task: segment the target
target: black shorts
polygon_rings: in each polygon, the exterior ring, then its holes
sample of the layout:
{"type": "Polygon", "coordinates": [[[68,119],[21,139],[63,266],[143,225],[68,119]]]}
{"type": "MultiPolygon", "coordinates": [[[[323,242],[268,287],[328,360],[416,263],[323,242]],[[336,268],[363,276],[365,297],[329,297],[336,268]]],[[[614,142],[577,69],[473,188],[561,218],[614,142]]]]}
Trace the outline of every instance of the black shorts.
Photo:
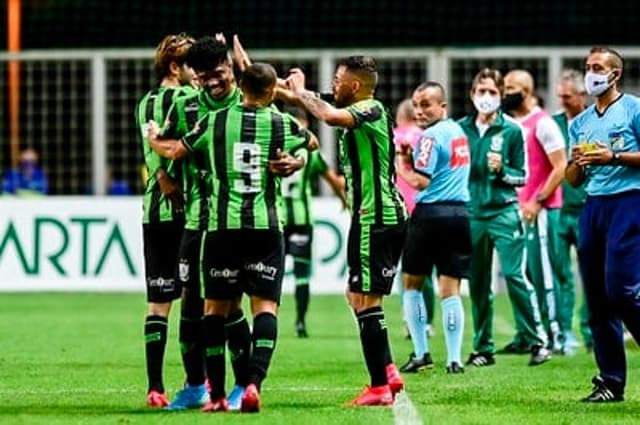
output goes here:
{"type": "Polygon", "coordinates": [[[284,268],[284,246],[282,232],[275,230],[222,230],[207,233],[204,247],[203,268],[205,279],[205,299],[226,300],[234,299],[245,293],[249,295],[278,302],[280,301],[284,268]]]}
{"type": "Polygon", "coordinates": [[[349,288],[351,292],[360,293],[368,293],[384,295],[388,295],[391,291],[405,236],[405,223],[384,226],[376,225],[362,225],[353,221],[349,230],[347,251],[349,272],[349,288]]]}
{"type": "Polygon", "coordinates": [[[170,302],[180,297],[181,293],[181,286],[176,276],[179,248],[183,231],[184,223],[180,222],[166,222],[150,224],[143,224],[143,245],[145,264],[145,271],[147,295],[147,301],[151,303],[163,303],[170,302]]]}
{"type": "Polygon", "coordinates": [[[199,230],[184,229],[180,244],[178,259],[178,277],[183,287],[195,292],[196,294],[200,294],[201,282],[201,274],[202,270],[201,263],[202,253],[206,232],[199,230]]]}
{"type": "Polygon", "coordinates": [[[302,258],[310,260],[311,258],[311,252],[313,236],[313,228],[309,225],[292,225],[290,226],[285,226],[284,231],[285,254],[288,254],[294,257],[302,258]]]}
{"type": "Polygon", "coordinates": [[[402,268],[404,273],[415,275],[430,275],[435,264],[438,275],[444,275],[459,278],[469,278],[471,255],[471,241],[469,215],[465,205],[456,203],[439,203],[437,204],[417,204],[410,219],[403,254],[402,268]]]}

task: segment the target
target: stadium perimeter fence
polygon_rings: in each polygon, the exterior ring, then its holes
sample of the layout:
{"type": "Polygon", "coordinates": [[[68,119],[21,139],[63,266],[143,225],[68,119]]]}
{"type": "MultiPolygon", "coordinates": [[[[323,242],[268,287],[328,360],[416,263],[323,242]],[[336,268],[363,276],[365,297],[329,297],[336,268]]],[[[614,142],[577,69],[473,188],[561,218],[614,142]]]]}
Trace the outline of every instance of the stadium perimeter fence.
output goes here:
{"type": "MultiPolygon", "coordinates": [[[[0,53],[0,145],[3,170],[10,165],[8,102],[8,65],[11,60],[19,63],[20,86],[19,121],[20,148],[33,147],[40,153],[41,161],[49,177],[50,193],[67,195],[104,194],[111,178],[123,180],[130,185],[133,193],[141,193],[143,184],[141,176],[142,154],[134,118],[134,110],[137,100],[154,85],[152,66],[153,49],[109,49],[105,50],[59,50],[27,51],[15,54],[0,53]]],[[[581,69],[589,47],[556,48],[552,47],[501,48],[321,49],[289,50],[258,50],[250,52],[253,59],[272,63],[283,77],[291,67],[301,67],[306,71],[308,88],[328,92],[338,58],[355,54],[373,55],[379,63],[380,77],[377,96],[392,111],[399,102],[410,95],[413,88],[423,81],[432,80],[443,83],[447,91],[451,117],[458,118],[471,111],[472,106],[468,98],[471,79],[482,67],[494,67],[504,72],[518,67],[530,71],[536,81],[538,94],[548,110],[555,111],[558,106],[554,91],[557,78],[565,67],[581,69]]],[[[620,48],[625,60],[623,90],[634,93],[640,85],[640,48],[620,48]]],[[[335,166],[336,156],[335,132],[321,124],[317,128],[325,155],[335,166]]]]}

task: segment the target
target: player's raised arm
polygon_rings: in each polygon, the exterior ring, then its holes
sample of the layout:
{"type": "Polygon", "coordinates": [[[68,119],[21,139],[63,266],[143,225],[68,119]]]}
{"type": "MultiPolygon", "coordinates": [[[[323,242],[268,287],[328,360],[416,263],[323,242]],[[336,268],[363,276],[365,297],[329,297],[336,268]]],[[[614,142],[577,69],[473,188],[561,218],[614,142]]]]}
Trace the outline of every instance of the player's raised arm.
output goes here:
{"type": "Polygon", "coordinates": [[[233,55],[234,61],[238,67],[239,71],[244,72],[250,65],[251,67],[252,62],[248,54],[242,45],[237,34],[234,34],[233,39],[233,55]]]}
{"type": "Polygon", "coordinates": [[[351,128],[355,127],[356,122],[352,114],[345,109],[335,107],[320,98],[320,96],[316,93],[305,89],[305,77],[303,72],[298,68],[293,68],[287,80],[287,84],[297,102],[314,116],[332,126],[351,128]]]}

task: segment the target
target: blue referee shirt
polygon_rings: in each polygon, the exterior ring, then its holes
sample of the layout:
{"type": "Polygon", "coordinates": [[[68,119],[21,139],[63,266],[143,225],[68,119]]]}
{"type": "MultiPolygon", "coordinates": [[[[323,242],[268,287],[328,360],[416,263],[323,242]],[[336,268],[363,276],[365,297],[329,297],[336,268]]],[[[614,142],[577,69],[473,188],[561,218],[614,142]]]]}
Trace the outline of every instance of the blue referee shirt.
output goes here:
{"type": "Polygon", "coordinates": [[[415,198],[416,203],[457,202],[468,202],[470,198],[468,187],[468,181],[470,170],[470,158],[468,140],[462,128],[452,119],[446,119],[436,123],[426,129],[419,140],[414,151],[414,170],[430,178],[431,182],[425,189],[416,193],[415,198]]]}
{"type": "MultiPolygon", "coordinates": [[[[582,143],[594,143],[599,142],[605,144],[615,152],[638,152],[640,148],[640,98],[624,93],[601,114],[596,110],[595,105],[592,105],[576,117],[569,129],[570,146],[582,143]]],[[[635,190],[640,190],[640,168],[621,166],[607,165],[603,166],[588,166],[586,172],[586,193],[591,196],[608,195],[635,190]]]]}

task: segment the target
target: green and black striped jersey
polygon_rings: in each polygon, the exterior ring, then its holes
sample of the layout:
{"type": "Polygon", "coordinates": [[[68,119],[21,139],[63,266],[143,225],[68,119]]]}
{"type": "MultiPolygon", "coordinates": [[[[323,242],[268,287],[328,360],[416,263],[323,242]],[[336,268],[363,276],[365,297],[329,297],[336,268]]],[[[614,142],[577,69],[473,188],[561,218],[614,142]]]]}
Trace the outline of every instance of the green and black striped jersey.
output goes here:
{"type": "Polygon", "coordinates": [[[208,230],[241,229],[283,229],[277,205],[280,201],[280,177],[274,175],[268,171],[268,161],[277,158],[277,151],[293,152],[308,145],[310,139],[308,131],[304,129],[290,116],[270,107],[257,108],[235,105],[228,108],[207,114],[182,141],[189,151],[205,150],[212,165],[212,178],[211,211],[208,230]]]}
{"type": "MultiPolygon", "coordinates": [[[[185,196],[185,211],[186,217],[185,228],[191,230],[206,230],[208,226],[210,210],[209,205],[211,186],[209,159],[204,151],[196,151],[183,159],[183,189],[185,196]]],[[[179,139],[185,136],[203,116],[210,112],[219,110],[241,102],[242,98],[241,90],[236,87],[224,99],[218,100],[213,99],[206,90],[200,90],[191,96],[178,98],[172,107],[165,122],[163,130],[163,137],[174,139],[179,139]]]]}
{"type": "Polygon", "coordinates": [[[160,123],[164,122],[170,107],[176,99],[195,93],[194,89],[188,86],[181,87],[159,87],[150,91],[144,95],[137,105],[135,112],[136,121],[142,144],[144,158],[148,176],[143,199],[143,223],[154,223],[171,221],[183,218],[183,214],[175,212],[172,204],[161,192],[156,177],[156,171],[160,168],[164,168],[175,181],[181,179],[182,170],[179,161],[172,161],[163,158],[153,151],[149,145],[147,137],[147,123],[151,120],[160,123]]]}
{"type": "Polygon", "coordinates": [[[374,99],[365,99],[346,108],[355,119],[355,127],[344,130],[340,137],[340,154],[341,168],[346,177],[348,199],[353,219],[361,224],[391,225],[403,222],[407,216],[405,206],[395,184],[395,149],[393,143],[392,123],[387,112],[381,103],[374,99]]]}
{"type": "Polygon", "coordinates": [[[299,225],[312,225],[312,217],[310,208],[312,200],[312,179],[317,175],[323,175],[328,171],[328,166],[318,150],[310,152],[305,149],[302,149],[296,153],[296,156],[305,158],[305,166],[300,170],[287,177],[282,179],[282,206],[281,215],[284,221],[284,226],[299,225]]]}

